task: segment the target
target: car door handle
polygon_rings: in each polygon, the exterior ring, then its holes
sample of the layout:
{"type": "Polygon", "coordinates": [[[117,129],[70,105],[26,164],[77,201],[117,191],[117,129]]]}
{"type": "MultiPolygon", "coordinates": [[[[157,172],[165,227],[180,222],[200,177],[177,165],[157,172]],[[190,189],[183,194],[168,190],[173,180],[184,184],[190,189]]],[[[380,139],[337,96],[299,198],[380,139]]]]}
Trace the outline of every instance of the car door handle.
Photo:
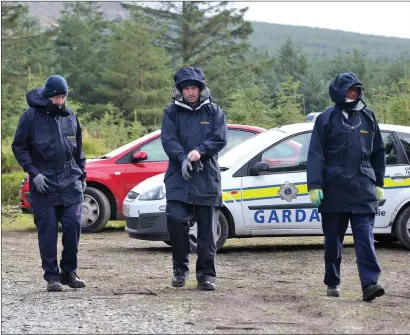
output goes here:
{"type": "Polygon", "coordinates": [[[406,179],[410,178],[410,175],[396,175],[389,177],[394,180],[397,179],[406,179]]]}

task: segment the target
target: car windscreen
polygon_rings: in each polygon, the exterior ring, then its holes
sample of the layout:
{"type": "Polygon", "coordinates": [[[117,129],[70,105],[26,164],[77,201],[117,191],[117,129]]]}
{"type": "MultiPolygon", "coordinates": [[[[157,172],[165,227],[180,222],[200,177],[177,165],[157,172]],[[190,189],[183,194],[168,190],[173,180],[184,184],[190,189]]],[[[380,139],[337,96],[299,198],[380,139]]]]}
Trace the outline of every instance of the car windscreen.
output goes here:
{"type": "Polygon", "coordinates": [[[265,148],[269,145],[285,137],[286,133],[275,129],[271,129],[271,130],[264,132],[252,137],[238,145],[234,147],[223,155],[218,159],[218,163],[222,170],[228,169],[236,164],[240,160],[244,157],[252,157],[259,152],[261,147],[265,148]]]}
{"type": "Polygon", "coordinates": [[[155,135],[160,132],[157,129],[157,131],[149,133],[149,134],[143,136],[114,150],[100,157],[96,157],[99,158],[103,158],[107,159],[113,157],[114,157],[123,152],[126,151],[136,145],[140,142],[142,143],[151,138],[155,136],[155,135]]]}

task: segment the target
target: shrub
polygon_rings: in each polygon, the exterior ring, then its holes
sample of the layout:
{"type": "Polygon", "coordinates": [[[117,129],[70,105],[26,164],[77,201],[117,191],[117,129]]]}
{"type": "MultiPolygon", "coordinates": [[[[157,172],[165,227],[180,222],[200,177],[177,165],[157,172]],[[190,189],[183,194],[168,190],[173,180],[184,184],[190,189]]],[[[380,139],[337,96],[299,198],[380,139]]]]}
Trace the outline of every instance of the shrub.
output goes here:
{"type": "Polygon", "coordinates": [[[19,202],[19,191],[21,183],[26,174],[23,170],[19,172],[15,172],[7,174],[2,174],[1,178],[2,184],[1,188],[2,198],[2,204],[13,205],[17,205],[19,202]]]}
{"type": "Polygon", "coordinates": [[[1,173],[9,173],[15,171],[19,171],[21,172],[22,170],[20,166],[15,158],[11,148],[12,139],[11,138],[7,138],[4,140],[2,140],[2,147],[1,158],[2,160],[1,173]]]}

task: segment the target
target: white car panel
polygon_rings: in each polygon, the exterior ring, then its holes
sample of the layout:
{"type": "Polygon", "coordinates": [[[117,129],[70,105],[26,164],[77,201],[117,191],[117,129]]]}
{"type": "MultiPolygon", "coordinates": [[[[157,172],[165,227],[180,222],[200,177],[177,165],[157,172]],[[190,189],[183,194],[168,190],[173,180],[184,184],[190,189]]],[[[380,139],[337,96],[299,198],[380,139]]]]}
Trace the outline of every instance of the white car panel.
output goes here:
{"type": "MultiPolygon", "coordinates": [[[[256,176],[240,175],[239,171],[257,155],[282,143],[298,135],[309,134],[313,128],[313,122],[285,126],[272,129],[250,139],[235,147],[219,158],[219,164],[223,170],[221,176],[224,206],[230,214],[236,237],[255,236],[295,235],[322,235],[321,217],[317,209],[311,204],[307,190],[306,179],[306,172],[299,167],[299,171],[293,171],[273,173],[262,173],[256,176]]],[[[407,159],[404,165],[391,164],[386,167],[385,188],[385,204],[381,206],[376,216],[374,234],[391,234],[393,222],[401,208],[410,203],[410,166],[407,159]]],[[[127,196],[124,202],[124,206],[130,218],[139,216],[143,214],[165,212],[166,199],[147,201],[142,201],[137,198],[131,201],[127,196]]],[[[164,173],[147,179],[133,188],[131,192],[143,193],[150,189],[163,185],[164,173]]],[[[299,154],[288,157],[286,162],[292,165],[293,159],[296,166],[305,160],[310,139],[310,134],[307,141],[301,143],[299,154]]],[[[398,132],[410,134],[410,127],[387,125],[380,124],[380,130],[387,132],[398,132]]],[[[266,160],[274,166],[279,162],[267,155],[266,160]]],[[[349,227],[347,234],[352,234],[349,227]]]]}

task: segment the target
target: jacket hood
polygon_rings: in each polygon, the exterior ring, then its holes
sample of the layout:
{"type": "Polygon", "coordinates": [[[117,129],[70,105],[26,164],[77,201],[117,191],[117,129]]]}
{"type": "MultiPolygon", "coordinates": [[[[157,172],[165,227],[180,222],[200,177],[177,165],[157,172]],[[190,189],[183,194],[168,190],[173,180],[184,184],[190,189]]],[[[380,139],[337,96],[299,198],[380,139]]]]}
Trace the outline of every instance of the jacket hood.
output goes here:
{"type": "Polygon", "coordinates": [[[44,88],[37,88],[39,89],[35,89],[27,93],[26,98],[28,105],[31,107],[47,106],[49,104],[49,100],[47,99],[43,96],[44,90],[44,88]]]}
{"type": "Polygon", "coordinates": [[[195,81],[199,83],[200,89],[200,94],[199,98],[198,105],[203,105],[204,101],[206,103],[208,99],[211,100],[211,93],[209,87],[206,85],[204,73],[201,69],[192,67],[184,67],[177,71],[174,77],[175,84],[172,89],[172,98],[190,109],[193,109],[187,105],[183,98],[183,95],[181,89],[181,84],[185,81],[195,81]]]}
{"type": "Polygon", "coordinates": [[[175,73],[174,78],[175,85],[177,86],[184,81],[191,80],[199,82],[201,86],[206,84],[205,81],[205,77],[203,72],[201,69],[192,67],[183,67],[175,73]]]}
{"type": "Polygon", "coordinates": [[[46,109],[39,109],[53,116],[60,115],[58,116],[65,117],[70,115],[70,114],[65,105],[65,104],[60,108],[56,105],[52,104],[52,102],[43,96],[44,92],[44,88],[39,88],[31,91],[27,93],[26,97],[29,107],[46,107],[46,109]]]}
{"type": "Polygon", "coordinates": [[[335,104],[343,106],[345,103],[345,99],[347,91],[353,86],[359,86],[363,88],[362,84],[354,73],[341,73],[333,80],[329,86],[329,94],[331,99],[335,104]]]}

